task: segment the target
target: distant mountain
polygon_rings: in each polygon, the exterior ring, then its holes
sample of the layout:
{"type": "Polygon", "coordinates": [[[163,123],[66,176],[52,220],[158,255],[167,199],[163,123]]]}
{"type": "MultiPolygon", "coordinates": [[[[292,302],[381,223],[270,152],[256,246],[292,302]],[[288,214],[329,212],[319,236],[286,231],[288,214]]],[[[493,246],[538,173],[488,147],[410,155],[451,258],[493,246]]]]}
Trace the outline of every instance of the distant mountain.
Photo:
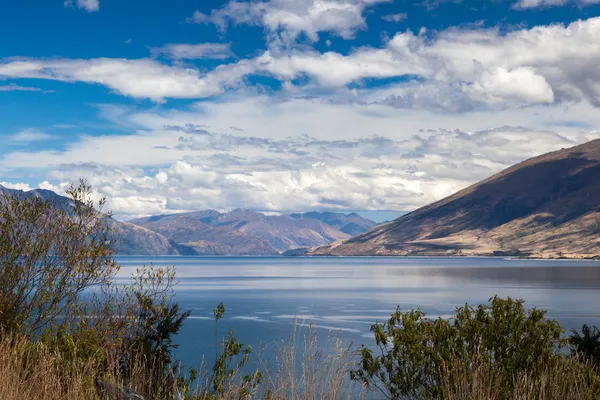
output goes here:
{"type": "Polygon", "coordinates": [[[64,210],[70,209],[74,205],[73,201],[69,198],[59,195],[52,191],[43,189],[36,189],[28,191],[25,191],[14,189],[5,188],[4,186],[0,185],[0,194],[14,195],[23,194],[26,196],[30,196],[39,198],[46,201],[50,201],[54,202],[57,206],[64,210]]]}
{"type": "MultiPolygon", "coordinates": [[[[340,239],[346,239],[356,232],[363,232],[376,224],[356,214],[324,213],[313,213],[282,215],[268,215],[252,211],[238,209],[227,213],[209,210],[177,214],[159,215],[136,219],[128,222],[111,220],[119,243],[119,254],[126,255],[276,255],[291,249],[326,245],[340,239]]],[[[0,185],[0,193],[11,194],[23,193],[28,196],[34,196],[53,201],[66,209],[72,207],[73,201],[48,190],[38,189],[26,192],[5,188],[0,185]]]]}
{"type": "Polygon", "coordinates": [[[145,228],[125,222],[113,220],[115,232],[118,238],[119,243],[118,252],[121,255],[194,255],[198,254],[194,249],[177,243],[160,234],[145,228]]]}
{"type": "Polygon", "coordinates": [[[331,245],[311,249],[304,253],[310,255],[509,255],[550,258],[559,257],[600,257],[600,139],[579,146],[550,153],[527,160],[446,198],[344,241],[339,241],[331,245]]]}
{"type": "Polygon", "coordinates": [[[221,213],[211,210],[188,213],[154,216],[132,220],[132,224],[138,225],[158,233],[175,242],[193,249],[201,254],[264,255],[277,254],[295,248],[325,245],[337,240],[349,238],[352,232],[363,232],[376,224],[355,214],[346,215],[335,213],[314,213],[283,215],[269,215],[247,210],[237,209],[227,213],[221,213]]]}
{"type": "MultiPolygon", "coordinates": [[[[124,255],[181,255],[196,254],[194,250],[178,244],[159,234],[139,226],[111,219],[115,233],[118,239],[118,253],[124,255]]],[[[37,189],[25,192],[18,190],[6,188],[0,185],[0,193],[10,195],[24,194],[26,196],[34,196],[51,202],[68,211],[73,205],[73,201],[69,198],[57,194],[49,190],[37,189]]]]}
{"type": "Polygon", "coordinates": [[[309,212],[301,214],[291,214],[292,217],[299,220],[315,219],[335,228],[344,233],[353,236],[362,233],[376,225],[373,221],[364,218],[355,213],[346,215],[341,213],[325,212],[309,212]]]}
{"type": "Polygon", "coordinates": [[[211,218],[214,213],[208,212],[194,212],[165,216],[137,219],[129,222],[160,234],[172,241],[192,249],[198,254],[225,255],[273,255],[280,254],[261,237],[243,232],[229,226],[217,226],[205,223],[202,219],[211,218]]]}

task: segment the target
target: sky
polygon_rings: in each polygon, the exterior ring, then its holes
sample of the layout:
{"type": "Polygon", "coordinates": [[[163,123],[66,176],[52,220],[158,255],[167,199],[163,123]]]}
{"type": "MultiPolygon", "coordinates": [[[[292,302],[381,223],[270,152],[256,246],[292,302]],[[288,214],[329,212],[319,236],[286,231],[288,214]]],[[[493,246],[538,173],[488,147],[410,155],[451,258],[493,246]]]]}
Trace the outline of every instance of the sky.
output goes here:
{"type": "Polygon", "coordinates": [[[380,220],[426,205],[530,157],[600,138],[600,0],[227,0],[32,0],[3,3],[0,8],[0,123],[0,185],[21,189],[44,188],[63,193],[69,183],[85,177],[119,219],[209,208],[225,211],[240,208],[271,212],[356,211],[380,220]]]}

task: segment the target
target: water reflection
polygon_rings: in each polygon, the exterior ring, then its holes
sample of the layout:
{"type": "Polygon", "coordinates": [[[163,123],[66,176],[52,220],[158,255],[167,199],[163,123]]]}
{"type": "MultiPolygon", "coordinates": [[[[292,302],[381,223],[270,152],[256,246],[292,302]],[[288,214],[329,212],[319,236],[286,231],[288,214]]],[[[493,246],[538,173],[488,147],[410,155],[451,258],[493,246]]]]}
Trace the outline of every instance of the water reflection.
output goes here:
{"type": "Polygon", "coordinates": [[[232,327],[244,343],[259,346],[288,336],[294,316],[304,325],[316,323],[323,335],[332,330],[358,343],[370,341],[369,327],[373,322],[384,320],[398,305],[403,309],[421,308],[433,317],[449,317],[458,305],[484,303],[494,295],[526,299],[528,306],[547,309],[549,317],[557,319],[569,330],[584,323],[600,325],[600,262],[568,261],[511,260],[492,258],[354,258],[213,257],[123,257],[117,260],[124,266],[119,277],[125,279],[140,265],[175,266],[180,280],[176,296],[184,309],[193,309],[192,315],[179,339],[181,344],[180,355],[193,365],[204,355],[214,354],[214,325],[210,318],[212,307],[223,301],[228,309],[223,325],[232,327]]]}

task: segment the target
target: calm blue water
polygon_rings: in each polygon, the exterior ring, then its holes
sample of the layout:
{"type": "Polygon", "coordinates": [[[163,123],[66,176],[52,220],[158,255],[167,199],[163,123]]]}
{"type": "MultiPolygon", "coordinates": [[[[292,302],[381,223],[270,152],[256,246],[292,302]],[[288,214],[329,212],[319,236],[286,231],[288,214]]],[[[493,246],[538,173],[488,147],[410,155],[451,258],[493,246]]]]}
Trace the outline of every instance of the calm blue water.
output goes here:
{"type": "Polygon", "coordinates": [[[559,260],[555,261],[513,260],[494,258],[408,258],[402,257],[350,258],[223,257],[118,257],[117,261],[124,267],[120,276],[129,276],[137,266],[148,265],[176,267],[179,281],[176,291],[176,299],[184,309],[193,311],[177,341],[181,346],[175,355],[188,366],[198,366],[204,356],[209,363],[215,356],[215,327],[211,310],[222,301],[227,310],[219,328],[222,335],[231,327],[239,340],[257,349],[274,348],[274,342],[287,339],[291,331],[294,317],[306,325],[315,323],[321,344],[326,345],[326,336],[332,334],[353,341],[356,345],[373,343],[368,329],[375,322],[383,322],[398,305],[405,310],[420,307],[431,316],[450,316],[456,307],[468,302],[474,305],[487,302],[494,295],[525,299],[528,306],[547,309],[549,317],[559,320],[566,329],[579,328],[583,323],[600,325],[600,262],[559,260]]]}

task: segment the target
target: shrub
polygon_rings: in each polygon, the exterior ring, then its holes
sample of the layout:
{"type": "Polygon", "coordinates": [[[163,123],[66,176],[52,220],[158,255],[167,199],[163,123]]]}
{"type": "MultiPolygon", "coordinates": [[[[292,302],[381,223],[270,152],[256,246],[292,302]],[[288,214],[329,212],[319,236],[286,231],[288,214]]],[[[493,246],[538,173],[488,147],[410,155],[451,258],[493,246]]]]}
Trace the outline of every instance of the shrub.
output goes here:
{"type": "Polygon", "coordinates": [[[351,378],[379,390],[387,397],[393,399],[402,397],[419,398],[439,398],[442,394],[442,385],[454,387],[453,376],[450,372],[456,363],[468,371],[475,368],[493,368],[501,385],[507,388],[514,388],[518,376],[523,373],[534,374],[558,361],[560,357],[556,352],[565,344],[561,337],[562,329],[558,323],[545,318],[545,311],[533,309],[525,312],[522,300],[504,299],[494,297],[489,305],[481,305],[476,308],[466,305],[457,309],[454,317],[448,321],[441,318],[433,320],[427,319],[425,313],[419,310],[404,312],[398,309],[385,324],[375,324],[372,328],[380,355],[376,356],[372,350],[364,346],[360,349],[360,362],[351,373],[351,378]]]}
{"type": "Polygon", "coordinates": [[[572,346],[573,354],[582,356],[584,360],[590,363],[595,367],[600,369],[600,331],[596,326],[592,327],[584,324],[581,329],[581,333],[573,329],[570,338],[570,342],[572,346]]]}
{"type": "Polygon", "coordinates": [[[78,186],[72,186],[67,190],[72,202],[63,203],[25,195],[2,195],[0,199],[0,293],[0,328],[4,331],[17,331],[36,334],[50,325],[66,325],[72,322],[70,317],[85,314],[74,310],[80,306],[79,300],[81,293],[93,286],[109,283],[119,269],[112,257],[115,249],[112,240],[112,230],[109,223],[110,214],[101,212],[105,200],[100,201],[96,211],[94,202],[90,199],[91,187],[81,180],[78,186]]]}
{"type": "MultiPolygon", "coordinates": [[[[171,393],[175,383],[172,368],[171,350],[176,346],[172,341],[190,312],[181,312],[172,298],[175,275],[173,270],[153,267],[139,269],[129,285],[112,285],[119,267],[112,257],[116,251],[110,213],[103,212],[104,200],[94,203],[91,199],[91,187],[84,181],[80,181],[78,186],[71,185],[68,191],[70,201],[60,197],[47,199],[22,193],[16,195],[4,194],[0,196],[0,318],[0,339],[15,340],[23,343],[32,342],[31,349],[43,349],[27,355],[29,366],[41,361],[39,354],[52,358],[57,363],[53,367],[59,378],[76,375],[78,365],[95,365],[94,373],[87,378],[90,383],[97,377],[110,376],[125,384],[136,381],[146,383],[141,388],[144,394],[171,393]],[[73,360],[73,363],[60,363],[64,359],[73,360]],[[18,339],[22,334],[29,338],[18,339]]],[[[25,373],[35,375],[37,371],[32,370],[25,373]]]]}

